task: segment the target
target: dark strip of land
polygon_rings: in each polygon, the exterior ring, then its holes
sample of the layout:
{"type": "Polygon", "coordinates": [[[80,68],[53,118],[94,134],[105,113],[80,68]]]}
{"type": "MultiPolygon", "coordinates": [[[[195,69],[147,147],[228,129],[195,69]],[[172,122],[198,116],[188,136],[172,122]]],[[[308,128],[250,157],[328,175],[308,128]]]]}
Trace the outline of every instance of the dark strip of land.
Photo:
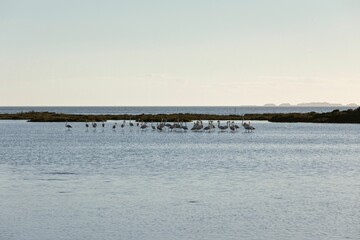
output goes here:
{"type": "Polygon", "coordinates": [[[343,111],[335,110],[331,112],[323,113],[310,112],[308,113],[270,113],[256,114],[234,115],[195,114],[186,113],[170,114],[150,114],[130,115],[126,114],[116,115],[90,115],[68,114],[49,112],[23,112],[12,114],[0,114],[0,120],[26,120],[30,122],[66,122],[64,121],[73,122],[104,122],[108,120],[129,120],[149,122],[159,122],[163,121],[172,122],[181,121],[188,122],[196,120],[264,120],[272,122],[302,122],[325,123],[360,123],[360,108],[355,109],[351,109],[343,111]]]}

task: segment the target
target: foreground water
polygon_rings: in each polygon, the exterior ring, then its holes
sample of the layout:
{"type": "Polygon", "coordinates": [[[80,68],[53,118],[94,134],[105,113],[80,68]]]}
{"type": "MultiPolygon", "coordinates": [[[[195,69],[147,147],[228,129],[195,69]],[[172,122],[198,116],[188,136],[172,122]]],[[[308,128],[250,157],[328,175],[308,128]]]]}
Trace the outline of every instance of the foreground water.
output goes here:
{"type": "Polygon", "coordinates": [[[0,239],[28,240],[103,239],[286,239],[360,239],[360,126],[347,124],[280,124],[264,122],[253,122],[257,130],[253,133],[187,132],[157,132],[126,128],[112,131],[108,122],[105,130],[99,129],[86,131],[83,123],[73,123],[73,130],[67,131],[62,123],[29,123],[22,121],[0,121],[0,239]]]}

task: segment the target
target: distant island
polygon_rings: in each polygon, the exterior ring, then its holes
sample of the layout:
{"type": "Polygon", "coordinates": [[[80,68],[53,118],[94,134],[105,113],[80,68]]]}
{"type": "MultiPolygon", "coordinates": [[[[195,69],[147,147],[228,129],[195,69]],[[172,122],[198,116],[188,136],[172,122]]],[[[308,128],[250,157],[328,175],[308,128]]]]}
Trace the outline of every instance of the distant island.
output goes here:
{"type": "Polygon", "coordinates": [[[266,107],[276,107],[276,104],[270,103],[263,105],[266,107]]]}
{"type": "MultiPolygon", "coordinates": [[[[294,105],[289,104],[291,103],[282,103],[278,106],[283,107],[297,107],[295,106],[304,107],[341,107],[345,106],[350,107],[358,107],[359,105],[355,103],[352,103],[344,105],[339,103],[318,102],[310,102],[308,103],[301,103],[294,105]]],[[[276,107],[277,105],[272,103],[268,103],[263,105],[266,107],[276,107]]]]}
{"type": "Polygon", "coordinates": [[[133,120],[139,122],[190,122],[196,120],[234,120],[238,121],[247,120],[266,120],[272,122],[301,122],[324,123],[360,123],[360,107],[356,109],[350,109],[342,111],[338,110],[335,110],[331,112],[321,113],[312,112],[306,113],[274,113],[252,114],[238,115],[234,114],[230,115],[202,114],[179,113],[169,114],[148,114],[130,115],[126,114],[116,115],[90,115],[68,114],[49,112],[24,112],[12,114],[0,114],[0,120],[26,120],[30,122],[91,122],[104,122],[110,120],[114,120],[118,121],[123,120],[133,120]]]}
{"type": "Polygon", "coordinates": [[[355,107],[360,106],[358,104],[354,103],[349,103],[351,104],[347,104],[346,106],[351,107],[355,107]]]}
{"type": "Polygon", "coordinates": [[[335,103],[321,102],[312,102],[308,103],[300,103],[296,105],[298,106],[302,106],[317,107],[315,106],[323,107],[330,106],[328,107],[336,106],[334,107],[339,106],[343,106],[343,105],[339,103],[335,103]]]}

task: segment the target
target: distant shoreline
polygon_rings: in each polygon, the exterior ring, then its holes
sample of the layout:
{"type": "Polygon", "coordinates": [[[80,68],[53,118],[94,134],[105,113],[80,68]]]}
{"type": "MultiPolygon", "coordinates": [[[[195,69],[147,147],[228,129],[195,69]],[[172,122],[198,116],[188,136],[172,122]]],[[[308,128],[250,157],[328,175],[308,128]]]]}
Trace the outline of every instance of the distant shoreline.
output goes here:
{"type": "Polygon", "coordinates": [[[320,102],[311,102],[309,103],[301,103],[293,105],[289,103],[282,103],[278,105],[271,103],[265,104],[264,107],[359,107],[359,105],[355,103],[345,104],[336,103],[320,102]]]}
{"type": "Polygon", "coordinates": [[[356,109],[350,109],[342,111],[336,110],[330,112],[322,113],[311,112],[305,113],[273,113],[251,114],[246,114],[242,115],[232,114],[227,115],[209,114],[180,113],[166,114],[123,114],[115,115],[105,114],[99,115],[69,114],[49,112],[37,112],[33,111],[10,114],[0,114],[0,120],[26,120],[30,122],[104,122],[110,120],[131,120],[141,122],[159,122],[163,121],[172,122],[189,122],[197,120],[263,120],[271,122],[298,122],[321,123],[360,123],[360,107],[356,109]]]}
{"type": "Polygon", "coordinates": [[[319,108],[324,107],[335,107],[344,108],[348,107],[351,108],[355,108],[360,107],[360,105],[356,103],[344,104],[339,103],[317,102],[311,102],[307,103],[300,103],[296,104],[284,103],[279,104],[269,103],[262,105],[250,105],[252,104],[246,105],[137,105],[133,106],[127,105],[71,105],[16,105],[12,106],[6,105],[0,106],[0,108],[59,108],[100,108],[98,107],[105,108],[114,108],[118,107],[129,108],[141,108],[145,107],[154,108],[169,108],[167,107],[175,108],[200,107],[205,108],[222,107],[226,108],[241,107],[255,107],[259,108],[264,107],[311,107],[319,108]]]}

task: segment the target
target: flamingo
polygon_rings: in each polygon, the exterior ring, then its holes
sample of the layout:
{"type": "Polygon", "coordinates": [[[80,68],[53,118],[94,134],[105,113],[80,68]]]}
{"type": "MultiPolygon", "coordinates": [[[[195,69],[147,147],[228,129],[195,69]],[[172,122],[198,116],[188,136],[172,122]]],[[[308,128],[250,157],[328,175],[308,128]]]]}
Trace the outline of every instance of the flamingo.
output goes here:
{"type": "Polygon", "coordinates": [[[172,125],[169,123],[167,123],[167,119],[165,119],[164,124],[164,126],[168,128],[168,129],[171,128],[172,125]]]}
{"type": "Polygon", "coordinates": [[[234,121],[232,122],[236,130],[240,128],[238,125],[236,125],[234,121]]]}
{"type": "Polygon", "coordinates": [[[67,123],[69,122],[66,122],[65,125],[66,128],[69,129],[73,127],[67,123]]]}
{"type": "Polygon", "coordinates": [[[209,131],[209,133],[212,128],[212,121],[209,121],[208,124],[208,126],[204,127],[203,130],[205,131],[209,131]]]}
{"type": "Polygon", "coordinates": [[[145,121],[141,126],[140,128],[142,129],[146,129],[148,127],[145,121]]]}
{"type": "Polygon", "coordinates": [[[186,126],[186,122],[184,123],[185,125],[182,125],[181,128],[185,131],[189,130],[188,129],[187,124],[186,126]]]}
{"type": "Polygon", "coordinates": [[[222,126],[221,127],[220,122],[218,119],[218,127],[221,131],[225,131],[228,127],[229,122],[228,121],[226,126],[222,126]]]}
{"type": "Polygon", "coordinates": [[[236,129],[234,125],[234,122],[232,122],[232,123],[229,128],[230,128],[233,133],[236,129]]]}
{"type": "Polygon", "coordinates": [[[197,130],[198,126],[198,121],[196,121],[195,123],[194,121],[193,127],[190,129],[194,131],[197,130]]]}
{"type": "Polygon", "coordinates": [[[209,121],[211,122],[211,128],[214,129],[217,127],[213,124],[213,120],[209,121]]]}
{"type": "Polygon", "coordinates": [[[161,130],[162,132],[164,125],[162,122],[161,124],[157,124],[157,128],[160,132],[161,130]]]}
{"type": "Polygon", "coordinates": [[[181,125],[179,123],[179,119],[178,122],[174,122],[172,126],[171,125],[171,129],[177,129],[181,128],[181,125]]]}
{"type": "Polygon", "coordinates": [[[198,131],[204,128],[203,127],[202,121],[196,120],[198,121],[194,122],[194,124],[192,128],[191,129],[191,130],[196,131],[198,131]]]}
{"type": "Polygon", "coordinates": [[[205,131],[207,131],[211,129],[210,126],[207,126],[202,129],[205,131]]]}
{"type": "Polygon", "coordinates": [[[162,131],[165,126],[165,123],[163,121],[163,119],[162,119],[160,124],[157,124],[157,129],[160,131],[162,131]]]}
{"type": "Polygon", "coordinates": [[[256,129],[252,126],[251,125],[249,120],[249,123],[247,123],[243,121],[242,124],[242,125],[245,129],[246,131],[251,132],[254,130],[256,129]]]}

